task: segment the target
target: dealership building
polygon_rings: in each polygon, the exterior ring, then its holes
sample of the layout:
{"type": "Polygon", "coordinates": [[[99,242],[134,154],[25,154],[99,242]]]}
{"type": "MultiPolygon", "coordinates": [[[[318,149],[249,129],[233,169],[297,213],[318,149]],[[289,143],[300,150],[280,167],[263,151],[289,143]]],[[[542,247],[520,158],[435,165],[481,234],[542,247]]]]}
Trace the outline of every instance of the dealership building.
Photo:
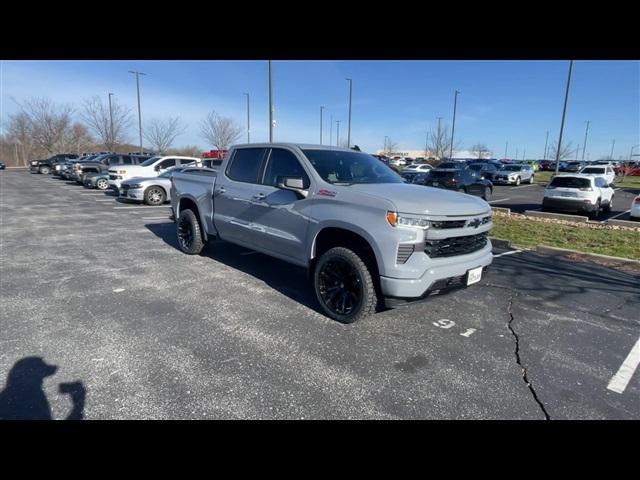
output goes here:
{"type": "MultiPolygon", "coordinates": [[[[385,155],[391,158],[398,156],[403,157],[416,158],[420,157],[427,158],[435,158],[431,151],[425,156],[425,149],[420,150],[398,149],[391,152],[386,152],[381,149],[376,151],[376,154],[381,155],[385,155]]],[[[458,150],[453,152],[452,159],[470,159],[479,158],[476,152],[465,150],[458,150]]],[[[492,157],[492,152],[485,152],[485,158],[492,157]]]]}

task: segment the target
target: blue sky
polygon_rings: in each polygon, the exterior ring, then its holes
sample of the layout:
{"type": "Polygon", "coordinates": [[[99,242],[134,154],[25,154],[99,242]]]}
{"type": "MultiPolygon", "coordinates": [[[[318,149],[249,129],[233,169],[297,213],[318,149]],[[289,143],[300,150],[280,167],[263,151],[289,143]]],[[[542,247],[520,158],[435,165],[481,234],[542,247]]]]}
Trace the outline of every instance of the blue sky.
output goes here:
{"type": "MultiPolygon", "coordinates": [[[[527,158],[542,158],[546,130],[551,141],[558,137],[568,64],[563,61],[273,61],[275,127],[274,140],[313,143],[319,142],[319,105],[326,105],[324,126],[325,144],[329,136],[329,117],[340,121],[341,139],[346,135],[348,112],[348,77],[353,78],[352,142],[369,152],[381,148],[386,134],[403,149],[420,149],[424,147],[426,129],[437,123],[436,117],[442,116],[445,123],[451,123],[454,89],[460,90],[455,134],[465,149],[478,142],[484,143],[499,157],[504,156],[505,142],[509,142],[509,158],[526,149],[527,158]]],[[[33,96],[44,96],[56,101],[79,105],[84,98],[99,94],[106,100],[108,92],[114,92],[119,101],[131,107],[135,121],[129,137],[135,142],[137,132],[135,77],[126,72],[137,69],[148,74],[141,81],[143,119],[179,116],[189,127],[176,141],[176,146],[196,144],[205,149],[211,148],[199,135],[198,124],[212,108],[246,126],[245,91],[251,94],[251,141],[266,141],[268,137],[268,106],[267,61],[2,61],[0,72],[0,119],[3,123],[17,108],[12,98],[19,100],[33,96]]],[[[614,157],[627,156],[631,147],[640,143],[640,61],[575,61],[564,138],[575,146],[583,143],[586,119],[591,121],[586,158],[594,159],[610,154],[612,139],[616,139],[614,157]]]]}

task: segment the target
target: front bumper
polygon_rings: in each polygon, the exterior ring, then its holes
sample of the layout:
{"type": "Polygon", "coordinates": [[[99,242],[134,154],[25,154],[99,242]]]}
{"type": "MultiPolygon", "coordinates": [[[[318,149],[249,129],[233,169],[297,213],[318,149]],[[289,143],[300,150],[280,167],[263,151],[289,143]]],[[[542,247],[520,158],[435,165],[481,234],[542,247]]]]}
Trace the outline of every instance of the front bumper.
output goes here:
{"type": "Polygon", "coordinates": [[[109,187],[109,188],[114,189],[120,191],[122,181],[124,180],[120,179],[112,179],[110,175],[109,181],[108,179],[109,187]]]}
{"type": "Polygon", "coordinates": [[[631,218],[640,219],[640,204],[635,204],[635,202],[630,210],[630,214],[629,214],[631,218]]]}
{"type": "Polygon", "coordinates": [[[515,184],[516,182],[516,178],[501,179],[495,178],[491,180],[494,184],[508,184],[506,185],[515,184]]]}
{"type": "Polygon", "coordinates": [[[119,189],[119,197],[123,199],[127,199],[131,200],[142,201],[144,198],[144,189],[141,188],[137,189],[119,189]]]}
{"type": "Polygon", "coordinates": [[[584,199],[570,198],[544,197],[543,199],[542,206],[546,208],[575,212],[584,212],[589,213],[595,211],[595,205],[589,202],[585,202],[584,199]]]}
{"type": "MultiPolygon", "coordinates": [[[[383,276],[379,277],[382,293],[390,302],[397,301],[404,303],[424,299],[437,290],[445,289],[452,286],[445,283],[450,280],[454,283],[459,283],[460,277],[465,276],[469,270],[479,267],[487,267],[491,264],[493,259],[491,242],[487,239],[487,244],[480,251],[454,257],[448,257],[447,262],[441,262],[437,265],[429,268],[418,278],[394,278],[383,276]],[[444,281],[444,287],[438,284],[444,281]]],[[[466,286],[466,282],[463,283],[462,287],[466,286]]]]}

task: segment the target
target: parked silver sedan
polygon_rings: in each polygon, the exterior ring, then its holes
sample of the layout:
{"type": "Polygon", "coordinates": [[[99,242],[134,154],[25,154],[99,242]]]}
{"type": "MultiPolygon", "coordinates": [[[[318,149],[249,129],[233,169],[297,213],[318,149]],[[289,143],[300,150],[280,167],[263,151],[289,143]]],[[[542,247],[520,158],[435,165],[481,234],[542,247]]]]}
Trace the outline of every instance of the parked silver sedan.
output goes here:
{"type": "Polygon", "coordinates": [[[504,166],[499,170],[493,174],[492,182],[495,184],[506,184],[519,185],[522,183],[527,183],[531,184],[533,181],[535,173],[530,165],[508,164],[504,166]]]}
{"type": "Polygon", "coordinates": [[[175,167],[167,170],[161,174],[155,177],[136,177],[122,181],[119,190],[119,197],[123,199],[139,201],[152,206],[158,206],[170,200],[171,188],[171,176],[175,173],[183,170],[188,167],[175,167]]]}

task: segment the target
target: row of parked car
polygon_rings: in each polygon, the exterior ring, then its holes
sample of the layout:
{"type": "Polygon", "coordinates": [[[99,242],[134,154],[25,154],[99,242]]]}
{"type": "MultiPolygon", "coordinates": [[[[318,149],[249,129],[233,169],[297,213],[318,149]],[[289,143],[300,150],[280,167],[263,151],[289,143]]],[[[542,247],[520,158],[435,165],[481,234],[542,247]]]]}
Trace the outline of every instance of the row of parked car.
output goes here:
{"type": "Polygon", "coordinates": [[[31,163],[31,173],[50,174],[63,180],[74,181],[88,189],[107,190],[114,190],[118,196],[128,200],[142,202],[152,206],[161,205],[170,199],[170,175],[187,167],[199,167],[219,164],[221,160],[181,156],[168,156],[130,153],[125,155],[109,152],[99,152],[81,156],[70,154],[56,155],[46,160],[36,160],[31,163]]]}

